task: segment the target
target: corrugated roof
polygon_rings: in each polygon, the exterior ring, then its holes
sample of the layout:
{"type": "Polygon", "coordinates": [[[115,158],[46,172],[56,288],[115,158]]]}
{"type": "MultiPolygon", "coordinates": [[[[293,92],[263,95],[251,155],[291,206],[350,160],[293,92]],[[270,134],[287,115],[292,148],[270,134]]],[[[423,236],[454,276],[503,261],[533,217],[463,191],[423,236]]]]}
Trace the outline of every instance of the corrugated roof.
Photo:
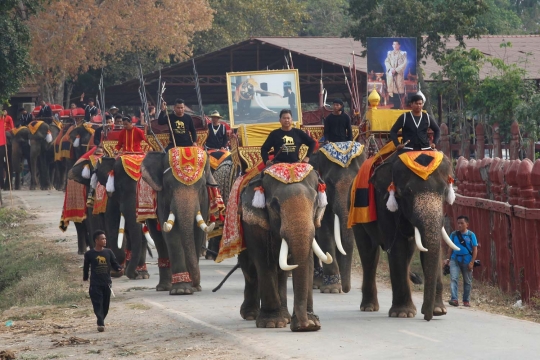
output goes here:
{"type": "MultiPolygon", "coordinates": [[[[365,49],[359,41],[355,41],[351,38],[323,37],[258,37],[257,40],[301,54],[346,67],[352,60],[353,50],[355,54],[357,70],[367,73],[367,59],[359,56],[365,49]]],[[[540,35],[494,35],[492,36],[484,36],[480,39],[465,39],[467,48],[476,48],[486,55],[503,59],[510,64],[515,64],[527,70],[527,79],[540,79],[540,35]],[[501,43],[511,42],[512,47],[500,48],[501,43]]],[[[430,57],[422,67],[428,80],[430,75],[437,72],[442,68],[430,57]]],[[[447,48],[455,48],[458,44],[457,40],[452,39],[447,44],[447,48]]],[[[490,68],[486,67],[482,70],[481,77],[483,78],[489,73],[490,68]]]]}

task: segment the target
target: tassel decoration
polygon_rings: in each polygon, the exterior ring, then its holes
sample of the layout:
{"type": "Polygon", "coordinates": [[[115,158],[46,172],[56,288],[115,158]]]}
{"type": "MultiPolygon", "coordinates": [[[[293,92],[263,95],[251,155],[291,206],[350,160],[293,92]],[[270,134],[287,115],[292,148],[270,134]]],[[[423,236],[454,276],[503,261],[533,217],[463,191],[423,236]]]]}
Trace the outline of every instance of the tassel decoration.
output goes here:
{"type": "Polygon", "coordinates": [[[389,197],[387,202],[386,205],[389,211],[394,212],[398,210],[398,205],[397,201],[395,197],[395,186],[393,182],[388,186],[389,197]]]}
{"type": "Polygon", "coordinates": [[[73,147],[79,147],[80,143],[80,136],[78,135],[77,134],[76,138],[73,143],[73,147]]]}
{"type": "Polygon", "coordinates": [[[252,201],[252,205],[253,207],[262,209],[265,208],[265,199],[264,190],[262,186],[259,186],[254,189],[255,190],[254,197],[252,201]]]}
{"type": "Polygon", "coordinates": [[[53,139],[52,140],[52,135],[50,131],[49,130],[45,138],[45,139],[47,143],[51,143],[53,139]]]}
{"type": "Polygon", "coordinates": [[[82,177],[86,179],[90,179],[90,168],[88,164],[85,164],[83,169],[82,172],[82,177]]]}
{"type": "Polygon", "coordinates": [[[97,175],[98,174],[94,173],[91,178],[90,185],[90,186],[92,189],[96,189],[98,181],[97,176],[97,175]]]}
{"type": "Polygon", "coordinates": [[[225,218],[223,214],[221,212],[219,215],[219,220],[222,222],[224,222],[225,218]]]}
{"type": "Polygon", "coordinates": [[[210,222],[215,222],[216,220],[216,218],[214,214],[211,214],[210,217],[210,222]]]}
{"type": "Polygon", "coordinates": [[[326,192],[326,184],[320,183],[318,185],[318,202],[319,202],[318,206],[321,207],[326,207],[328,204],[326,192]]]}
{"type": "Polygon", "coordinates": [[[114,172],[112,169],[109,173],[109,175],[106,184],[106,191],[110,193],[112,193],[115,191],[114,178],[114,172]]]}
{"type": "Polygon", "coordinates": [[[161,226],[159,222],[157,222],[156,227],[157,231],[162,231],[162,230],[161,226]]]}
{"type": "Polygon", "coordinates": [[[456,196],[455,192],[453,188],[454,180],[451,176],[449,176],[447,182],[448,180],[448,191],[446,201],[451,205],[453,204],[456,198],[456,196]]]}

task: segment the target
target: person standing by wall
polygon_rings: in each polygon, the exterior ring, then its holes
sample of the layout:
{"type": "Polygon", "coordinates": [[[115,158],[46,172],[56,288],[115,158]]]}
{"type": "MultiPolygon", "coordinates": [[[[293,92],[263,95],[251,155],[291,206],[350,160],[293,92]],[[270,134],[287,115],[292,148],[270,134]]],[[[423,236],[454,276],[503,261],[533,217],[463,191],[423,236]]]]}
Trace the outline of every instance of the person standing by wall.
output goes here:
{"type": "Polygon", "coordinates": [[[111,267],[120,272],[122,268],[118,263],[112,251],[105,248],[107,242],[105,232],[101,230],[96,230],[93,235],[95,243],[95,247],[84,254],[83,281],[88,281],[89,277],[89,268],[91,271],[89,293],[97,320],[97,330],[101,332],[105,331],[105,326],[104,321],[108,313],[110,301],[112,281],[110,274],[111,267]]]}
{"type": "Polygon", "coordinates": [[[460,251],[455,251],[450,248],[448,252],[448,257],[444,262],[445,265],[450,265],[451,287],[451,299],[448,303],[453,306],[459,306],[458,297],[458,284],[459,274],[462,274],[464,286],[463,295],[463,306],[470,307],[470,294],[472,286],[472,278],[474,263],[477,256],[477,249],[478,243],[475,235],[472,231],[468,230],[469,222],[469,217],[462,215],[457,218],[457,224],[458,230],[450,234],[450,238],[456,246],[460,248],[460,251]]]}

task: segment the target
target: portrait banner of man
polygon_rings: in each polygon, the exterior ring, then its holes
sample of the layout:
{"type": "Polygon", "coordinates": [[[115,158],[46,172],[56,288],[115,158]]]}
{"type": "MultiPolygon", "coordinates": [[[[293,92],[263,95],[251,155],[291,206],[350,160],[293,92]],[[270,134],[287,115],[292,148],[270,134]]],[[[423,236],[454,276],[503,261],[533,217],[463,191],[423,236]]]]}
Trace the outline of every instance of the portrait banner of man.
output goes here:
{"type": "Polygon", "coordinates": [[[227,73],[227,80],[229,100],[229,111],[231,126],[246,124],[257,124],[275,122],[276,115],[283,109],[291,109],[293,121],[301,121],[300,94],[298,72],[295,68],[290,70],[277,70],[227,73]]]}
{"type": "Polygon", "coordinates": [[[368,94],[374,89],[380,94],[382,100],[381,107],[393,109],[403,109],[407,107],[407,99],[409,95],[418,92],[417,77],[416,38],[367,38],[367,45],[368,94]]]}

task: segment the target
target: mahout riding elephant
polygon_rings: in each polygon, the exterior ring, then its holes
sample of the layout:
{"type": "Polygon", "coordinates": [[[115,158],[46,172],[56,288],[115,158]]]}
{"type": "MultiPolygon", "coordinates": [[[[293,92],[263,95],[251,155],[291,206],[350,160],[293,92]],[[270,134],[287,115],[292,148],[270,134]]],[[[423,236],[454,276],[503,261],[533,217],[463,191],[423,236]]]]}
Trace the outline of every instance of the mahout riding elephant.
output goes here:
{"type": "Polygon", "coordinates": [[[9,170],[14,174],[13,188],[16,190],[20,190],[21,182],[21,173],[23,169],[23,163],[26,158],[30,168],[30,148],[29,139],[30,133],[27,127],[20,127],[20,128],[6,132],[7,140],[11,142],[12,150],[12,169],[9,170]]]}
{"type": "MultiPolygon", "coordinates": [[[[446,197],[452,203],[451,177],[453,173],[450,160],[439,152],[442,159],[440,164],[426,180],[410,170],[395,153],[376,169],[370,180],[375,189],[377,221],[354,225],[353,229],[363,268],[362,300],[360,307],[361,311],[379,311],[376,282],[376,271],[381,245],[388,254],[392,289],[392,305],[389,311],[389,317],[415,317],[416,308],[412,301],[410,285],[408,280],[411,259],[416,246],[420,249],[421,261],[425,280],[422,310],[425,320],[430,320],[434,316],[445,315],[447,311],[442,300],[442,283],[440,250],[441,246],[441,236],[447,243],[450,241],[443,227],[443,203],[446,197]]],[[[427,151],[424,160],[434,156],[436,152],[427,151]]]]}
{"type": "Polygon", "coordinates": [[[126,276],[131,279],[145,279],[149,278],[148,272],[145,268],[146,258],[147,241],[142,232],[142,228],[141,224],[137,222],[136,207],[137,195],[137,181],[128,175],[123,165],[121,158],[102,157],[97,164],[95,172],[99,183],[107,186],[108,197],[107,206],[105,217],[105,225],[109,240],[108,245],[113,252],[120,263],[128,260],[125,270],[126,276]],[[122,249],[123,245],[119,247],[117,242],[121,220],[121,214],[125,222],[124,229],[126,248],[130,251],[131,259],[126,259],[126,254],[122,249]],[[109,184],[114,187],[111,190],[109,184]],[[108,176],[114,174],[114,176],[108,176]]]}
{"type": "Polygon", "coordinates": [[[337,260],[329,264],[323,264],[321,273],[318,258],[315,263],[316,275],[314,279],[314,288],[320,288],[321,293],[332,293],[349,292],[351,288],[351,278],[352,258],[354,246],[354,235],[352,229],[347,227],[349,208],[349,190],[361,165],[365,161],[366,156],[360,143],[349,141],[351,142],[330,143],[321,148],[317,153],[311,156],[310,162],[319,172],[320,176],[326,185],[326,191],[328,202],[320,227],[316,231],[316,238],[323,252],[328,252],[337,260]]]}
{"type": "Polygon", "coordinates": [[[54,150],[52,144],[60,132],[60,126],[53,122],[50,126],[46,122],[40,121],[33,121],[28,126],[30,133],[30,147],[31,155],[30,168],[32,180],[30,186],[30,190],[34,190],[37,184],[38,168],[39,165],[39,177],[41,190],[50,190],[50,175],[54,173],[54,150]]]}
{"type": "Polygon", "coordinates": [[[209,198],[207,185],[217,186],[211,172],[207,155],[201,148],[193,147],[173,148],[168,153],[156,152],[148,152],[142,164],[142,177],[157,193],[157,210],[158,216],[169,257],[172,283],[169,293],[173,295],[186,295],[201,290],[200,279],[199,259],[202,245],[206,239],[206,235],[213,230],[214,224],[207,226],[205,222],[209,214],[209,198]]]}
{"type": "MultiPolygon", "coordinates": [[[[332,262],[330,254],[322,252],[315,239],[315,228],[319,225],[324,212],[324,206],[320,206],[318,194],[319,184],[317,173],[304,168],[303,173],[295,182],[284,183],[267,174],[260,179],[252,181],[241,194],[241,220],[245,243],[247,249],[240,253],[239,260],[245,279],[244,301],[240,310],[242,318],[249,320],[256,319],[256,326],[264,328],[285,327],[288,322],[292,331],[315,331],[321,329],[320,321],[313,308],[313,253],[326,262],[332,262]],[[287,277],[292,269],[294,301],[292,318],[287,307],[287,277]],[[264,191],[264,200],[262,208],[254,206],[254,194],[260,191],[261,185],[264,191]]],[[[287,165],[311,166],[307,164],[277,164],[272,167],[287,165]]]]}

